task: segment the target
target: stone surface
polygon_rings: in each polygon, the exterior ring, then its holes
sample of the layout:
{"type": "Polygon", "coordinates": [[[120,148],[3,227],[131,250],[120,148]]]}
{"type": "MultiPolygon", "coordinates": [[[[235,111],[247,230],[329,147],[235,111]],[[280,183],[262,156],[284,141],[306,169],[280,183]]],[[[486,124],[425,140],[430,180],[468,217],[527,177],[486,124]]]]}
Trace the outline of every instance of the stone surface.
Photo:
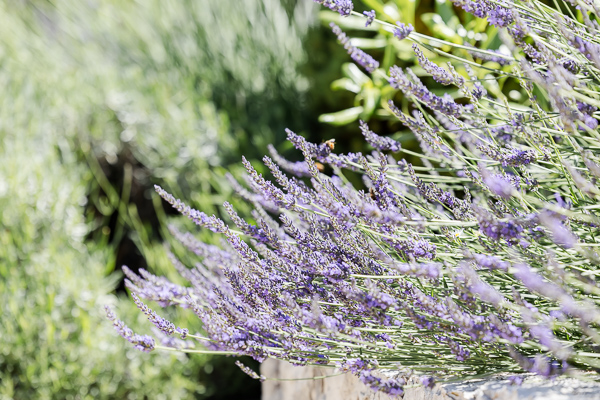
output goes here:
{"type": "MultiPolygon", "coordinates": [[[[511,385],[507,375],[500,375],[484,380],[474,380],[458,383],[437,384],[433,389],[418,387],[407,387],[404,400],[600,400],[600,383],[590,382],[567,378],[556,379],[552,381],[544,380],[535,376],[524,376],[524,383],[520,386],[511,385]]],[[[261,374],[268,378],[287,379],[292,380],[268,380],[264,382],[262,400],[291,400],[295,399],[310,400],[391,400],[390,396],[374,392],[363,384],[355,377],[349,374],[338,375],[338,371],[333,368],[319,367],[297,367],[285,362],[274,360],[266,360],[261,367],[261,374]],[[331,376],[324,379],[318,377],[331,376]]]]}

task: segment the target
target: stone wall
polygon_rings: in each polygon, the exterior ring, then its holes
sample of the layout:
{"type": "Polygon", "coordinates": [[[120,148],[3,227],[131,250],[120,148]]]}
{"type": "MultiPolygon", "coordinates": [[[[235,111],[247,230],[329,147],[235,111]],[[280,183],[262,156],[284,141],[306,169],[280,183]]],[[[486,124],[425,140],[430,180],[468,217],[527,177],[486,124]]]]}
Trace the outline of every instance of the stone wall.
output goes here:
{"type": "MultiPolygon", "coordinates": [[[[524,383],[520,386],[511,385],[507,375],[500,375],[484,380],[475,380],[459,383],[438,384],[432,389],[420,387],[408,387],[403,400],[600,400],[600,384],[568,378],[557,379],[550,381],[529,375],[524,376],[524,383]]],[[[262,400],[391,400],[390,396],[374,392],[363,384],[355,377],[349,374],[337,375],[336,369],[321,367],[297,367],[285,362],[274,360],[266,360],[261,367],[261,374],[268,378],[287,379],[293,380],[268,380],[264,382],[262,400]],[[323,379],[318,377],[336,375],[323,379]]]]}

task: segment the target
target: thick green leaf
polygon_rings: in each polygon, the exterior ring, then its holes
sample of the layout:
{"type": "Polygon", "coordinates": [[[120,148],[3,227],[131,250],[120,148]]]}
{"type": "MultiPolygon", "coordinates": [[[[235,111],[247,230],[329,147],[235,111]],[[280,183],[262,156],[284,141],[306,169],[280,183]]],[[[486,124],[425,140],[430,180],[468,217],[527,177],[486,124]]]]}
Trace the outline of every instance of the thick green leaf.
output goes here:
{"type": "Polygon", "coordinates": [[[361,106],[357,106],[352,108],[346,109],[335,113],[323,114],[319,116],[319,122],[322,122],[337,126],[344,125],[357,120],[363,111],[365,109],[361,106]]]}
{"type": "Polygon", "coordinates": [[[360,118],[364,120],[369,120],[376,108],[378,104],[381,94],[380,90],[376,88],[365,88],[362,93],[363,99],[363,105],[364,109],[362,113],[360,114],[360,118]]]}
{"type": "Polygon", "coordinates": [[[331,86],[330,86],[332,90],[346,90],[355,93],[359,93],[361,89],[362,88],[350,79],[348,78],[341,78],[331,83],[331,86]]]}
{"type": "Polygon", "coordinates": [[[370,77],[363,72],[356,64],[352,63],[347,63],[342,66],[343,75],[349,78],[358,85],[362,87],[366,84],[371,81],[370,77]]]}

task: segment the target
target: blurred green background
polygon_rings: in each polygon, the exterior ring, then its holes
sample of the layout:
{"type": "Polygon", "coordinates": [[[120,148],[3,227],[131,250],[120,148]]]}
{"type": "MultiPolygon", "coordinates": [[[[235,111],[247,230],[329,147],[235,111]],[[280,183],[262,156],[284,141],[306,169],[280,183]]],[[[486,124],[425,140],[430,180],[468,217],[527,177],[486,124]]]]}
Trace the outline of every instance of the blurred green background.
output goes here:
{"type": "MultiPolygon", "coordinates": [[[[119,267],[144,268],[176,280],[162,243],[171,241],[165,225],[175,219],[152,191],[155,183],[207,213],[219,213],[220,204],[233,195],[224,178],[225,172],[240,173],[240,155],[256,160],[266,153],[266,144],[271,143],[291,158],[298,157],[285,142],[285,126],[318,142],[334,138],[340,151],[368,151],[356,126],[359,117],[369,121],[375,131],[403,140],[408,147],[416,144],[381,106],[398,94],[389,92],[385,80],[365,75],[354,65],[327,26],[329,20],[336,20],[386,67],[396,62],[408,67],[416,64],[408,43],[398,41],[380,27],[364,28],[364,20],[352,17],[341,21],[336,14],[320,9],[310,0],[193,0],[167,1],[97,0],[29,1],[0,1],[0,319],[0,399],[82,399],[239,398],[260,398],[260,386],[233,365],[234,359],[155,352],[149,355],[136,351],[116,334],[101,307],[111,303],[120,317],[139,333],[151,333],[150,324],[126,296],[119,267]]],[[[489,28],[459,14],[444,2],[397,0],[355,0],[357,11],[374,8],[383,20],[412,22],[419,30],[447,36],[446,40],[466,41],[468,32],[480,33],[489,28]],[[467,34],[457,37],[460,25],[467,34]]],[[[193,314],[172,312],[167,316],[193,331],[202,329],[193,314]]],[[[244,215],[244,204],[236,204],[244,215]]]]}
{"type": "MultiPolygon", "coordinates": [[[[236,0],[166,1],[17,1],[0,3],[0,80],[2,87],[0,114],[0,313],[2,321],[0,348],[0,399],[239,398],[240,389],[252,399],[260,395],[259,383],[248,378],[233,363],[235,359],[139,352],[117,336],[101,307],[112,303],[120,317],[141,333],[151,333],[149,324],[123,292],[120,266],[127,263],[134,270],[144,266],[156,273],[171,273],[162,243],[166,217],[151,187],[155,182],[210,213],[230,194],[221,177],[230,164],[239,162],[242,149],[254,159],[272,142],[282,142],[286,123],[303,125],[308,81],[296,71],[306,60],[302,39],[315,20],[313,5],[307,2],[247,1],[242,8],[236,0]]],[[[194,331],[200,329],[195,317],[170,315],[194,331]]]]}

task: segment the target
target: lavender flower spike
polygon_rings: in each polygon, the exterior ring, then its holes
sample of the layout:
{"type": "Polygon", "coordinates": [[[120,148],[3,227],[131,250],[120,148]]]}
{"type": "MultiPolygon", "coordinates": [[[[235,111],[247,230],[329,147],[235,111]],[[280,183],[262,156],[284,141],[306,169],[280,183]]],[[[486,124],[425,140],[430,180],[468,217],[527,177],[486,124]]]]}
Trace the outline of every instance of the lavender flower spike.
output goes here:
{"type": "Polygon", "coordinates": [[[554,242],[567,248],[572,248],[577,244],[578,238],[567,228],[563,224],[560,219],[548,212],[543,212],[539,214],[539,220],[546,228],[550,230],[554,242]]]}
{"type": "Polygon", "coordinates": [[[311,176],[308,165],[305,161],[301,161],[293,162],[286,159],[280,155],[277,151],[274,146],[269,144],[267,147],[271,156],[273,160],[280,168],[289,173],[298,177],[304,177],[311,176]]]}
{"type": "Polygon", "coordinates": [[[263,375],[259,375],[253,370],[238,360],[235,363],[236,367],[237,366],[245,373],[253,379],[259,380],[260,382],[264,382],[267,378],[263,375]]]}
{"type": "Polygon", "coordinates": [[[159,316],[151,309],[145,304],[141,300],[135,293],[131,293],[132,297],[136,305],[160,331],[167,335],[171,335],[175,332],[179,334],[184,338],[187,336],[189,330],[176,327],[173,323],[159,316]]]}
{"type": "Polygon", "coordinates": [[[353,60],[357,63],[365,68],[368,72],[372,72],[379,67],[379,62],[371,56],[360,49],[356,47],[351,45],[350,40],[347,36],[341,29],[341,28],[332,22],[330,25],[334,34],[336,34],[338,39],[350,55],[353,60]]]}
{"type": "Polygon", "coordinates": [[[112,321],[116,331],[124,338],[134,345],[135,348],[142,351],[147,352],[154,350],[155,346],[155,340],[151,337],[147,335],[140,335],[136,334],[122,321],[118,319],[112,310],[109,306],[105,306],[105,310],[107,315],[107,318],[112,321]]]}
{"type": "Polygon", "coordinates": [[[511,183],[501,175],[496,175],[489,173],[481,164],[479,170],[480,171],[482,178],[485,183],[493,193],[503,198],[508,199],[512,196],[515,189],[511,183]]]}
{"type": "Polygon", "coordinates": [[[414,96],[430,108],[446,115],[451,115],[458,118],[464,111],[463,107],[455,102],[449,94],[445,93],[443,97],[433,94],[408,68],[406,73],[400,68],[394,65],[389,69],[390,75],[389,82],[392,87],[400,90],[405,94],[414,96]]]}
{"type": "Polygon", "coordinates": [[[487,211],[478,208],[476,216],[479,222],[480,231],[493,240],[498,241],[502,239],[506,240],[511,244],[515,243],[522,237],[521,235],[524,229],[519,223],[511,219],[505,222],[494,219],[487,211]]]}
{"type": "Polygon", "coordinates": [[[404,25],[406,24],[400,22],[396,22],[397,26],[399,27],[395,27],[393,32],[395,37],[399,39],[400,40],[402,40],[408,37],[413,30],[414,32],[414,28],[412,24],[404,25]]]}
{"type": "Polygon", "coordinates": [[[342,16],[348,16],[353,10],[354,6],[352,0],[313,0],[317,3],[329,8],[333,11],[337,12],[342,16]]]}
{"type": "Polygon", "coordinates": [[[455,82],[453,75],[445,69],[440,67],[431,61],[425,56],[416,43],[412,47],[418,59],[418,61],[422,68],[427,72],[432,75],[433,79],[437,82],[443,85],[449,85],[455,82]]]}
{"type": "Polygon", "coordinates": [[[366,27],[370,26],[373,22],[376,16],[375,10],[370,10],[372,11],[364,11],[363,13],[367,18],[367,22],[366,20],[365,27],[366,27]]]}
{"type": "Polygon", "coordinates": [[[216,233],[223,232],[221,222],[214,215],[210,217],[204,213],[188,206],[180,200],[176,198],[157,185],[155,185],[155,190],[163,199],[169,203],[182,214],[192,220],[195,224],[209,229],[216,233]]]}
{"type": "Polygon", "coordinates": [[[375,148],[381,151],[390,151],[397,152],[401,150],[401,144],[395,140],[388,137],[379,136],[369,129],[368,125],[363,121],[359,121],[361,131],[365,138],[368,143],[375,148]]]}
{"type": "Polygon", "coordinates": [[[514,148],[509,150],[507,149],[494,148],[481,144],[477,144],[478,149],[484,154],[490,158],[501,163],[503,167],[512,166],[518,166],[527,165],[537,160],[537,157],[535,152],[531,150],[521,150],[514,148]]]}

